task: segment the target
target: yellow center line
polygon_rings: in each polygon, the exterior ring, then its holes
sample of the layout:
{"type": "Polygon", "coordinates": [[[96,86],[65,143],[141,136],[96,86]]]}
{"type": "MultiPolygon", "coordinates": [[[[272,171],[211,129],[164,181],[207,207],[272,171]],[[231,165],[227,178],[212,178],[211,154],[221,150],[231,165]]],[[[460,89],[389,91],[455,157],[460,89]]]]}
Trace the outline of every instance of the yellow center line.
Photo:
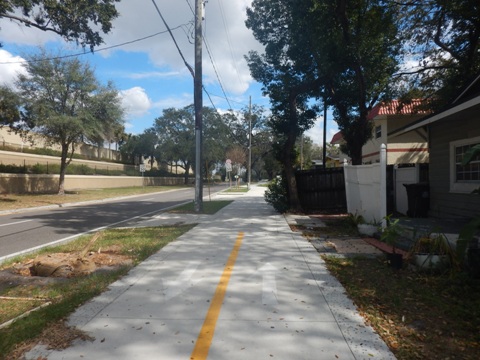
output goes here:
{"type": "Polygon", "coordinates": [[[242,244],[244,234],[243,232],[239,232],[233,249],[228,259],[212,300],[208,311],[193,350],[190,357],[191,360],[206,360],[213,338],[217,321],[219,316],[223,301],[231,275],[234,266],[238,255],[239,250],[242,244]]]}

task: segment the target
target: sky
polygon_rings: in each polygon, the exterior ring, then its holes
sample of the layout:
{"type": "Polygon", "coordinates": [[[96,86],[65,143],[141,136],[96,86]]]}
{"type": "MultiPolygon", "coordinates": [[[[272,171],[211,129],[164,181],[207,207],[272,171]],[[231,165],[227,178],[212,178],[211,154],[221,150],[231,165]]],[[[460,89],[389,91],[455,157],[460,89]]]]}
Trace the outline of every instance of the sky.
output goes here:
{"type": "MultiPolygon", "coordinates": [[[[98,79],[105,84],[111,80],[120,92],[125,113],[125,127],[127,133],[138,134],[153,126],[155,119],[163,114],[163,109],[184,107],[193,103],[193,78],[183,61],[157,11],[153,0],[124,0],[116,4],[120,15],[113,23],[113,30],[103,37],[104,43],[96,48],[94,53],[66,42],[56,34],[26,27],[5,19],[0,19],[0,42],[4,45],[0,50],[0,83],[11,85],[18,73],[24,71],[21,63],[26,55],[42,46],[55,51],[59,50],[69,54],[77,54],[94,68],[98,79]]],[[[245,25],[247,7],[251,6],[252,0],[209,0],[205,6],[203,29],[204,36],[202,65],[203,85],[210,95],[203,94],[203,106],[212,106],[212,102],[219,111],[240,110],[248,107],[250,96],[253,104],[269,107],[269,98],[262,95],[261,86],[251,76],[244,57],[251,49],[263,53],[263,46],[257,42],[252,33],[245,25]]],[[[155,0],[156,5],[170,28],[186,61],[194,68],[194,55],[193,32],[195,0],[155,0]]],[[[312,129],[305,133],[316,143],[321,144],[323,140],[323,118],[319,117],[312,129]]],[[[338,129],[328,113],[327,118],[327,143],[338,129]]]]}

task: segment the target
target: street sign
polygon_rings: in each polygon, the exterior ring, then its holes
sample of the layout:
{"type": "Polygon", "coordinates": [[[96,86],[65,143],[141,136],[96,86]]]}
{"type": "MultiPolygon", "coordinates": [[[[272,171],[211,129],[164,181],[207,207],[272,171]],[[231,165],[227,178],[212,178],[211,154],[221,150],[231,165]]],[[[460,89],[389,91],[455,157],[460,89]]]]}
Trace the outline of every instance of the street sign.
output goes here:
{"type": "Polygon", "coordinates": [[[232,170],[232,164],[230,159],[227,159],[225,164],[226,170],[227,172],[231,172],[232,170]]]}
{"type": "Polygon", "coordinates": [[[146,171],[145,166],[145,164],[140,164],[140,172],[144,173],[146,171]]]}

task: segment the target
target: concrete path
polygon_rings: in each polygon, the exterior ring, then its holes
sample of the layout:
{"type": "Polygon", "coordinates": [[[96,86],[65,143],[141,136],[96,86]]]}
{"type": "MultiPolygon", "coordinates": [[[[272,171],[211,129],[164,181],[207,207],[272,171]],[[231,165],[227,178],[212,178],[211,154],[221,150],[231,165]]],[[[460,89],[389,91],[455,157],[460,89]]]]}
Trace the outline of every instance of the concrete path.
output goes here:
{"type": "Polygon", "coordinates": [[[43,357],[50,359],[154,359],[158,360],[199,359],[286,359],[395,359],[382,340],[363,320],[337,280],[329,274],[316,249],[298,233],[292,232],[283,216],[276,213],[263,200],[264,187],[253,187],[246,195],[220,196],[216,198],[233,198],[234,202],[215,215],[179,219],[169,215],[157,216],[138,225],[150,226],[170,222],[196,221],[201,223],[131,271],[128,275],[110,286],[110,290],[81,307],[70,318],[68,322],[95,337],[94,341],[78,341],[68,349],[61,351],[46,350],[43,346],[38,346],[28,353],[27,360],[43,357]]]}

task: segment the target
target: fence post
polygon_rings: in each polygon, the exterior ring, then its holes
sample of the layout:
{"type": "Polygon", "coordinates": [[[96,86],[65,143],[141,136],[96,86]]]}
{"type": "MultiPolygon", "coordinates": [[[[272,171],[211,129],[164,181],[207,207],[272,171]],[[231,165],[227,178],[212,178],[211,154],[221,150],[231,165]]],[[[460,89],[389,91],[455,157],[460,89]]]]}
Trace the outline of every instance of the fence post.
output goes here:
{"type": "Polygon", "coordinates": [[[382,143],[380,151],[380,213],[382,230],[386,228],[387,202],[387,193],[386,178],[387,156],[386,145],[382,143]]]}
{"type": "Polygon", "coordinates": [[[348,163],[347,159],[345,158],[343,162],[344,177],[345,185],[345,192],[346,200],[347,212],[350,212],[350,202],[349,200],[350,196],[350,192],[349,179],[347,171],[348,163]]]}

